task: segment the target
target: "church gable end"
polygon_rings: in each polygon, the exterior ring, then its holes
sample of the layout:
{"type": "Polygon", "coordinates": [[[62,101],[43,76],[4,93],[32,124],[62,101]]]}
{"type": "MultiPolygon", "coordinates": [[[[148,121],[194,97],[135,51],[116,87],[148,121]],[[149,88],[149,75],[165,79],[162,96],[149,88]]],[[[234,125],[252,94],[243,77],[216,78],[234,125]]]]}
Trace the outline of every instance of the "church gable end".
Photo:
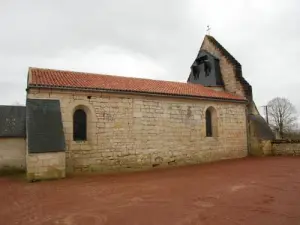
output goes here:
{"type": "MultiPolygon", "coordinates": [[[[202,52],[206,52],[210,54],[219,59],[219,67],[214,68],[220,68],[220,74],[222,82],[222,85],[226,91],[245,97],[249,100],[252,100],[252,88],[250,84],[246,81],[242,74],[242,67],[240,63],[212,36],[206,35],[202,44],[199,54],[202,52]]],[[[205,86],[212,86],[204,80],[200,80],[199,83],[205,86]]],[[[189,77],[189,83],[191,80],[189,77]]]]}

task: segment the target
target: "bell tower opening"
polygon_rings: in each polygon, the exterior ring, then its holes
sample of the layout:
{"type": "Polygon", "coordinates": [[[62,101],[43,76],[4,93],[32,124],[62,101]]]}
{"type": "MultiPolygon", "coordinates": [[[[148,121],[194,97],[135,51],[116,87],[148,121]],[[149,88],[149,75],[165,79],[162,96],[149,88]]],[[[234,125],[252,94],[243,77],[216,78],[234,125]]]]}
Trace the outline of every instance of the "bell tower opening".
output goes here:
{"type": "Polygon", "coordinates": [[[219,59],[208,52],[203,50],[200,50],[194,62],[191,67],[191,71],[188,80],[188,82],[197,84],[201,84],[205,86],[212,87],[221,87],[224,85],[223,82],[219,63],[219,59]]]}

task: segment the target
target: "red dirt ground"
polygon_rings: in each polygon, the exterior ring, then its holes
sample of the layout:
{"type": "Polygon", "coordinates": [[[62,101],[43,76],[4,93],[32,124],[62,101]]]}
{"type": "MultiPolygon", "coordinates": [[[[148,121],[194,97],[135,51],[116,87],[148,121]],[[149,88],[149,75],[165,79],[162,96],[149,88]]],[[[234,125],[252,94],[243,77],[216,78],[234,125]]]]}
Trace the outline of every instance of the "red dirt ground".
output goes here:
{"type": "Polygon", "coordinates": [[[268,158],[251,158],[239,160],[233,160],[203,165],[118,175],[94,175],[75,177],[54,181],[35,183],[27,183],[20,179],[4,177],[0,178],[0,225],[17,224],[40,225],[63,224],[76,225],[80,224],[87,225],[99,224],[134,225],[140,224],[145,225],[153,224],[160,225],[184,225],[191,224],[220,225],[225,224],[230,225],[241,224],[266,225],[271,224],[300,225],[300,158],[284,157],[272,157],[268,158]]]}

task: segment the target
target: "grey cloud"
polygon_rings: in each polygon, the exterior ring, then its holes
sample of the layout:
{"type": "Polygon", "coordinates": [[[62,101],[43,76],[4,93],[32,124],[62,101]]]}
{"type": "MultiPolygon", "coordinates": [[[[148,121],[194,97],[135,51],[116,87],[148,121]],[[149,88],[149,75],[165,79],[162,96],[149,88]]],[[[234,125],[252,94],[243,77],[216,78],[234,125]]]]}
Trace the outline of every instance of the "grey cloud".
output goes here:
{"type": "Polygon", "coordinates": [[[8,82],[0,82],[0,87],[1,105],[9,105],[17,103],[24,105],[25,101],[26,92],[25,91],[26,83],[22,83],[8,82]]]}
{"type": "Polygon", "coordinates": [[[164,49],[168,49],[168,43],[169,36],[174,36],[180,31],[180,27],[184,27],[184,13],[185,4],[170,0],[161,2],[155,1],[142,2],[137,0],[127,1],[106,1],[39,1],[20,1],[17,8],[13,2],[2,8],[1,15],[1,27],[7,30],[1,37],[0,48],[8,54],[13,54],[21,52],[28,54],[48,55],[57,53],[60,49],[85,48],[91,48],[96,45],[102,44],[119,45],[126,46],[131,49],[156,53],[155,49],[160,42],[164,42],[164,49]],[[7,41],[14,44],[11,46],[6,46],[7,41]]]}
{"type": "MultiPolygon", "coordinates": [[[[300,78],[297,73],[298,56],[300,52],[300,33],[298,26],[300,19],[300,3],[295,0],[280,1],[268,0],[263,1],[229,0],[225,2],[221,0],[202,1],[194,0],[183,1],[171,0],[160,1],[156,0],[148,1],[129,0],[125,1],[118,0],[84,1],[71,0],[35,1],[31,0],[17,1],[3,0],[0,4],[0,65],[1,69],[0,82],[0,94],[8,93],[6,98],[1,97],[0,104],[25,100],[24,91],[28,66],[45,65],[55,68],[64,64],[68,69],[75,68],[86,68],[87,64],[80,66],[80,59],[76,59],[75,65],[65,59],[67,53],[71,54],[75,50],[80,52],[84,55],[100,46],[115,46],[138,61],[139,54],[167,72],[161,75],[160,79],[185,81],[189,73],[189,68],[202,42],[207,24],[212,25],[212,34],[242,63],[244,75],[253,86],[254,96],[258,106],[264,105],[272,98],[278,96],[288,97],[297,107],[300,112],[300,104],[295,96],[300,82],[300,78]]],[[[91,70],[103,68],[96,63],[102,59],[91,59],[91,70]]],[[[120,64],[116,62],[110,63],[112,72],[120,64]]],[[[147,72],[147,68],[132,69],[147,72]]],[[[158,78],[154,73],[150,78],[158,78]]],[[[151,63],[145,63],[141,65],[151,65],[151,63]]]]}

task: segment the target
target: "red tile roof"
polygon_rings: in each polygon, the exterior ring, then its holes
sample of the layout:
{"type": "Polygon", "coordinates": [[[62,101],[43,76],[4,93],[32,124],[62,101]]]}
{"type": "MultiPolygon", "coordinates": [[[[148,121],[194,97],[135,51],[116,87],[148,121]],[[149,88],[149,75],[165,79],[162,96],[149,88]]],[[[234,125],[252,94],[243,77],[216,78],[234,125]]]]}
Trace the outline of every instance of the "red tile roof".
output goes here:
{"type": "Polygon", "coordinates": [[[124,91],[129,92],[152,93],[165,95],[184,96],[188,96],[206,98],[237,100],[246,100],[245,98],[222,91],[216,91],[198,84],[194,84],[178,82],[164,81],[147,79],[116,76],[99,74],[92,74],[88,73],[67,71],[36,68],[30,68],[29,71],[30,80],[29,78],[28,88],[35,87],[43,87],[69,89],[84,89],[97,90],[124,91]]]}

